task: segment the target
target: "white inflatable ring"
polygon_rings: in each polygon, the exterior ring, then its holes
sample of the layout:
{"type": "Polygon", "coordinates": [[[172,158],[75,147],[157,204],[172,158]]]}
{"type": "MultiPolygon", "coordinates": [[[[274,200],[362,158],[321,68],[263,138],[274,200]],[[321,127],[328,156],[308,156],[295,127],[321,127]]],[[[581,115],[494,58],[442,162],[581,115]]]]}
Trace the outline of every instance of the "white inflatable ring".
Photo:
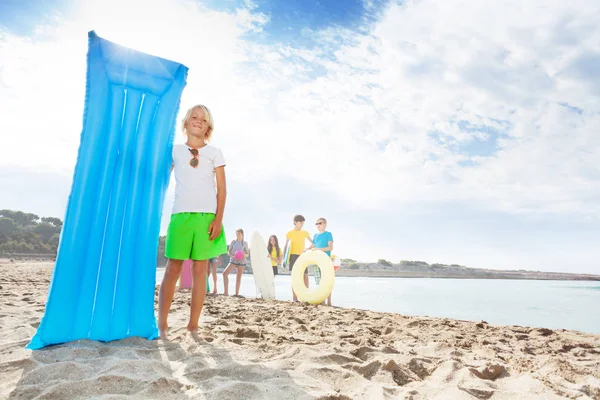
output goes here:
{"type": "Polygon", "coordinates": [[[291,277],[292,283],[292,287],[298,298],[302,301],[312,304],[320,304],[329,296],[333,288],[334,280],[334,268],[330,257],[326,255],[323,251],[317,250],[309,250],[299,256],[293,266],[291,277]],[[315,289],[311,290],[304,285],[304,272],[309,265],[317,265],[321,271],[321,280],[319,286],[315,289]]]}

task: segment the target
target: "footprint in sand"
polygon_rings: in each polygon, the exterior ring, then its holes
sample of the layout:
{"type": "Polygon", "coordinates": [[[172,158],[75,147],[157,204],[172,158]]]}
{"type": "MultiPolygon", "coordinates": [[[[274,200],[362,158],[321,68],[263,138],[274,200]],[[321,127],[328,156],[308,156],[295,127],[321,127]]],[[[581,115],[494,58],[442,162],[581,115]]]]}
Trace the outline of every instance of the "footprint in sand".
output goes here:
{"type": "Polygon", "coordinates": [[[389,360],[383,367],[382,369],[391,373],[393,381],[400,386],[404,386],[409,383],[422,380],[407,368],[405,366],[397,364],[394,360],[389,360]]]}
{"type": "Polygon", "coordinates": [[[238,328],[235,334],[235,337],[240,338],[259,338],[261,337],[261,333],[255,330],[248,328],[238,328]]]}
{"type": "Polygon", "coordinates": [[[328,395],[315,398],[315,400],[352,400],[352,398],[345,395],[340,394],[337,394],[333,395],[328,395]]]}
{"type": "Polygon", "coordinates": [[[432,374],[436,370],[439,365],[439,361],[426,358],[414,358],[410,360],[408,366],[409,370],[416,374],[422,380],[426,378],[432,374]]]}
{"type": "Polygon", "coordinates": [[[381,361],[374,361],[369,363],[360,365],[350,364],[342,365],[342,369],[343,368],[355,371],[361,375],[365,378],[369,380],[379,371],[382,365],[381,361]]]}
{"type": "Polygon", "coordinates": [[[335,353],[331,353],[323,356],[318,357],[314,360],[329,363],[333,363],[341,365],[353,363],[357,363],[359,364],[363,361],[357,358],[344,355],[335,353]]]}
{"type": "Polygon", "coordinates": [[[374,352],[378,350],[375,349],[370,347],[364,346],[363,346],[351,351],[352,355],[366,362],[369,357],[368,358],[368,353],[374,352]]]}
{"type": "Polygon", "coordinates": [[[479,378],[485,380],[489,380],[494,381],[500,377],[508,374],[507,370],[506,370],[505,366],[498,364],[489,364],[476,368],[469,368],[469,371],[479,378]]]}
{"type": "Polygon", "coordinates": [[[470,380],[465,381],[461,382],[457,385],[458,389],[468,393],[476,398],[485,400],[491,398],[495,392],[496,387],[494,384],[485,382],[470,380]]]}

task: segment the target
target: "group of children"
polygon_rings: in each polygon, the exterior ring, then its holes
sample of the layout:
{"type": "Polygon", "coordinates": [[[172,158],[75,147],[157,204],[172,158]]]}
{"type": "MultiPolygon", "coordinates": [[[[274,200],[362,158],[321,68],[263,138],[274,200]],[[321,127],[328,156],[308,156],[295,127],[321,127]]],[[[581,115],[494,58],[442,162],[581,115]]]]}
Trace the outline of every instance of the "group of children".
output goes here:
{"type": "MultiPolygon", "coordinates": [[[[187,138],[186,144],[174,144],[172,152],[172,169],[175,175],[175,200],[166,238],[165,255],[168,260],[159,291],[158,312],[158,326],[161,339],[167,339],[168,315],[184,261],[192,259],[192,283],[190,313],[187,329],[193,336],[197,334],[199,318],[202,310],[207,290],[207,276],[213,275],[213,293],[217,294],[217,269],[222,254],[230,255],[230,262],[223,272],[224,294],[228,296],[229,274],[236,269],[236,288],[235,295],[239,296],[242,275],[249,255],[248,243],[244,241],[243,229],[236,230],[236,239],[227,247],[222,221],[226,200],[225,160],[220,150],[208,144],[214,129],[214,119],[205,105],[195,105],[187,111],[182,122],[182,129],[187,138]]],[[[278,273],[277,269],[290,244],[289,268],[291,272],[298,257],[305,251],[320,250],[330,255],[333,248],[333,237],[327,230],[326,218],[319,218],[316,222],[317,233],[311,238],[309,233],[303,229],[305,218],[297,214],[294,218],[294,228],[287,233],[283,253],[275,235],[270,236],[267,248],[274,274],[278,273]],[[310,245],[306,247],[307,239],[310,245]]],[[[315,282],[319,284],[321,274],[319,268],[314,267],[315,282]]],[[[304,275],[304,284],[309,286],[307,269],[304,275]]],[[[299,300],[292,288],[294,302],[299,300]]],[[[331,294],[326,303],[331,306],[331,294]]]]}
{"type": "MultiPolygon", "coordinates": [[[[309,233],[302,229],[306,219],[301,215],[295,215],[294,220],[294,228],[286,234],[286,240],[284,250],[280,248],[278,239],[276,235],[271,235],[268,241],[267,250],[274,275],[279,275],[279,265],[286,267],[286,261],[291,272],[296,261],[301,254],[308,250],[321,250],[330,256],[333,248],[333,238],[331,233],[326,230],[327,222],[325,218],[319,218],[316,222],[317,232],[312,239],[309,233]],[[287,252],[288,244],[290,248],[289,261],[283,259],[287,252]],[[310,244],[306,249],[306,239],[310,244]]],[[[229,274],[236,270],[236,281],[235,296],[239,298],[241,280],[249,255],[248,243],[244,239],[244,233],[243,229],[236,229],[236,239],[229,245],[227,254],[230,258],[230,262],[223,272],[224,295],[229,295],[229,274]],[[237,252],[242,252],[243,258],[238,259],[234,258],[237,252]]],[[[213,285],[212,295],[218,294],[217,285],[217,269],[221,263],[221,257],[214,257],[209,260],[208,278],[212,275],[213,285]]],[[[315,283],[319,285],[321,276],[320,269],[315,265],[314,270],[315,283]]],[[[307,268],[304,274],[304,283],[309,288],[308,273],[307,268]]],[[[292,288],[293,301],[298,301],[297,297],[292,288]]],[[[325,304],[331,305],[331,295],[325,304]]]]}
{"type": "MultiPolygon", "coordinates": [[[[322,217],[318,219],[315,224],[318,232],[311,238],[309,233],[303,229],[305,218],[301,215],[294,216],[294,229],[290,230],[286,235],[286,241],[284,251],[284,255],[287,251],[288,244],[291,245],[289,260],[289,268],[291,272],[295,263],[302,253],[308,250],[321,250],[331,257],[331,252],[333,249],[333,238],[331,233],[326,230],[327,226],[327,220],[322,217]],[[307,239],[310,244],[308,248],[305,247],[307,239]]],[[[314,270],[315,281],[317,285],[320,283],[321,273],[319,267],[315,265],[314,270]]],[[[304,284],[309,288],[308,267],[304,272],[304,284]]],[[[297,295],[292,288],[293,301],[298,301],[297,295]]],[[[326,304],[331,306],[331,293],[327,300],[326,304]]]]}

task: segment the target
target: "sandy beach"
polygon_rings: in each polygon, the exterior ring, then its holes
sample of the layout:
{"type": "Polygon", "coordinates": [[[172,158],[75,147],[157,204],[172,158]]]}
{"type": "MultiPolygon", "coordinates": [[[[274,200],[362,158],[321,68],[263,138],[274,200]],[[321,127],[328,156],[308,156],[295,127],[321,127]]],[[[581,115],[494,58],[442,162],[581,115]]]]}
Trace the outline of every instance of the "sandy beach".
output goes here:
{"type": "Polygon", "coordinates": [[[11,261],[0,262],[0,398],[21,399],[114,399],[129,398],[152,399],[414,399],[600,399],[600,336],[571,331],[488,325],[485,321],[471,322],[440,318],[408,317],[394,314],[220,296],[207,298],[201,320],[200,342],[185,333],[190,294],[177,292],[170,317],[171,341],[152,341],[136,338],[107,343],[84,340],[50,347],[34,352],[25,349],[43,314],[53,263],[11,261]]]}

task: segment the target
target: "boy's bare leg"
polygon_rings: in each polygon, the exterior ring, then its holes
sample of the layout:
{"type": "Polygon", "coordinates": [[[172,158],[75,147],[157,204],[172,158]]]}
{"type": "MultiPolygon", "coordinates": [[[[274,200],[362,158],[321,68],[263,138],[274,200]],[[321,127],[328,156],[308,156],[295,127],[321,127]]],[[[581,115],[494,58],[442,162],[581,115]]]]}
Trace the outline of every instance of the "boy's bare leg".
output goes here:
{"type": "Polygon", "coordinates": [[[208,260],[201,260],[203,261],[194,260],[192,267],[192,295],[190,311],[190,319],[187,328],[188,331],[195,333],[198,329],[198,323],[204,303],[206,292],[206,284],[208,264],[208,260]]]}
{"type": "MultiPolygon", "coordinates": [[[[306,287],[309,288],[309,278],[307,273],[305,273],[303,277],[303,280],[306,287]]],[[[293,299],[294,302],[299,301],[296,294],[292,287],[293,299]]]]}
{"type": "Polygon", "coordinates": [[[298,300],[297,296],[293,288],[293,284],[292,286],[293,300],[293,302],[297,302],[298,300]]]}
{"type": "Polygon", "coordinates": [[[179,260],[169,259],[165,271],[162,282],[159,289],[159,299],[158,322],[158,326],[161,339],[166,340],[167,336],[168,325],[167,321],[168,315],[172,302],[177,282],[181,274],[183,260],[179,260]]]}
{"type": "Polygon", "coordinates": [[[299,301],[298,300],[297,296],[292,286],[293,300],[295,302],[299,301]]]}
{"type": "Polygon", "coordinates": [[[224,289],[224,295],[227,296],[228,296],[228,284],[229,284],[228,280],[228,276],[234,266],[230,263],[226,268],[223,273],[224,289]]]}
{"type": "Polygon", "coordinates": [[[305,273],[303,277],[304,283],[307,288],[309,288],[309,277],[308,273],[305,273]]]}
{"type": "Polygon", "coordinates": [[[236,285],[236,297],[237,295],[238,297],[241,284],[241,281],[244,269],[245,269],[245,266],[240,266],[237,268],[236,285]]]}

